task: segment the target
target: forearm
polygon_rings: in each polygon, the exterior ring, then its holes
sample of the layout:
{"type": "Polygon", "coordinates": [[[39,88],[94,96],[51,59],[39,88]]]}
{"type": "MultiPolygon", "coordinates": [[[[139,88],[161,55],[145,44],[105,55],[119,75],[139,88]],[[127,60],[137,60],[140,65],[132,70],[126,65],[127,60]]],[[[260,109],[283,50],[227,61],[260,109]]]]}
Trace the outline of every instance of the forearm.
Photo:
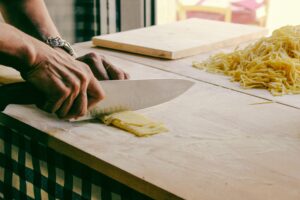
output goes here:
{"type": "Polygon", "coordinates": [[[56,36],[60,36],[48,12],[43,0],[0,0],[0,9],[6,22],[16,27],[26,33],[40,40],[45,41],[46,38],[51,36],[55,37],[56,36]]]}
{"type": "Polygon", "coordinates": [[[0,64],[12,67],[18,70],[18,71],[22,71],[31,66],[36,58],[38,52],[45,51],[49,47],[45,44],[30,36],[13,27],[9,25],[4,23],[0,23],[0,64]]]}

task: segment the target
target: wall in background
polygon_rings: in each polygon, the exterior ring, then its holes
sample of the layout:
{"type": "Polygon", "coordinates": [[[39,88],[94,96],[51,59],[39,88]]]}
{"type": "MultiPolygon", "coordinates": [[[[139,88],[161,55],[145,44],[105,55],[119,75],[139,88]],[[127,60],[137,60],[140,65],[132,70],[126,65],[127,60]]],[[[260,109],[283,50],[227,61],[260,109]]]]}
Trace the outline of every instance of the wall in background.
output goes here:
{"type": "MultiPolygon", "coordinates": [[[[121,25],[123,25],[123,30],[138,28],[138,26],[147,26],[155,23],[162,24],[172,22],[176,20],[176,0],[96,0],[45,0],[46,4],[53,19],[63,37],[72,43],[76,41],[85,41],[90,39],[91,35],[97,35],[121,31],[121,25]],[[145,21],[141,17],[140,21],[132,21],[131,17],[138,16],[142,17],[144,12],[146,13],[145,21]],[[154,4],[156,8],[156,19],[152,19],[153,17],[151,11],[154,4]],[[121,16],[121,2],[123,2],[123,22],[121,23],[120,14],[121,16]],[[143,10],[141,6],[147,6],[143,10]],[[96,27],[100,24],[100,30],[96,27]],[[101,15],[97,14],[97,9],[101,15]],[[96,26],[94,23],[96,20],[96,26]]],[[[300,4],[300,0],[270,0],[269,16],[267,22],[267,28],[271,31],[279,27],[290,24],[291,25],[295,25],[300,24],[300,11],[299,13],[300,4]]]]}
{"type": "Polygon", "coordinates": [[[51,16],[57,27],[63,38],[64,38],[72,43],[75,41],[75,34],[74,29],[75,25],[74,16],[74,7],[73,9],[74,0],[45,0],[48,9],[51,16]]]}
{"type": "MultiPolygon", "coordinates": [[[[267,28],[271,31],[282,26],[289,25],[300,25],[300,0],[270,0],[269,15],[267,21],[267,28]]],[[[161,1],[157,1],[157,23],[162,24],[172,22],[176,20],[176,0],[163,0],[161,1]]],[[[187,3],[194,4],[199,0],[180,0],[187,3]]],[[[218,2],[217,0],[212,1],[218,2]]]]}
{"type": "Polygon", "coordinates": [[[300,25],[300,1],[298,0],[270,0],[269,16],[267,22],[267,28],[271,31],[282,26],[289,25],[300,25]]]}
{"type": "Polygon", "coordinates": [[[177,5],[176,0],[158,0],[157,3],[157,24],[164,24],[176,21],[176,19],[177,5]]]}
{"type": "Polygon", "coordinates": [[[120,7],[121,5],[120,13],[121,17],[120,20],[121,27],[121,31],[124,31],[152,25],[154,25],[156,20],[155,12],[156,6],[156,2],[160,2],[159,1],[153,0],[133,0],[127,1],[121,0],[121,2],[120,7]]]}
{"type": "MultiPolygon", "coordinates": [[[[129,30],[143,27],[153,25],[156,23],[156,0],[44,0],[49,11],[50,15],[57,27],[63,38],[71,43],[91,40],[93,36],[129,30]]],[[[168,0],[164,2],[170,1],[168,0]]]]}
{"type": "Polygon", "coordinates": [[[139,28],[155,24],[156,19],[155,16],[156,0],[62,0],[45,0],[51,16],[57,26],[63,37],[72,42],[79,42],[91,40],[93,36],[139,28]]]}

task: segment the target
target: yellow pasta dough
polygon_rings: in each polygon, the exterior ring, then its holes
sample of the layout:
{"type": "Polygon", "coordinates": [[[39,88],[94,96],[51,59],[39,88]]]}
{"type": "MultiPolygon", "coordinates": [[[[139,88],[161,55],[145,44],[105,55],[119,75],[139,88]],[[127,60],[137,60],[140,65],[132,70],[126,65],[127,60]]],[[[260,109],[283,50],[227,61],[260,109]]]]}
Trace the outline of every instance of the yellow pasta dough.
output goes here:
{"type": "Polygon", "coordinates": [[[209,72],[222,73],[232,77],[232,81],[238,81],[243,88],[264,88],[270,91],[273,95],[294,94],[300,94],[300,26],[286,26],[274,31],[270,37],[265,37],[241,50],[235,50],[234,52],[226,54],[222,52],[211,57],[207,60],[203,62],[194,62],[193,66],[200,69],[203,69],[209,72]]]}
{"type": "Polygon", "coordinates": [[[139,137],[143,137],[163,132],[166,132],[167,130],[163,123],[155,122],[148,118],[142,115],[132,111],[123,111],[101,117],[101,120],[107,125],[112,125],[119,128],[127,131],[139,137]]]}

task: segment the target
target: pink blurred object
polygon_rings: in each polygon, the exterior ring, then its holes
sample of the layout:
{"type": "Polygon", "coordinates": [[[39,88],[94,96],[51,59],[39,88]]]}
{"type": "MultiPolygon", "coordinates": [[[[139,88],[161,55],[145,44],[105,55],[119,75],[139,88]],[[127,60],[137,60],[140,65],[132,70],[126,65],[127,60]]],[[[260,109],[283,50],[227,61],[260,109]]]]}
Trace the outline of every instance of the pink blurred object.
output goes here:
{"type": "Polygon", "coordinates": [[[242,0],[240,1],[231,3],[231,5],[242,8],[249,10],[255,10],[259,8],[264,5],[264,1],[261,1],[261,3],[259,3],[255,0],[242,0]]]}
{"type": "Polygon", "coordinates": [[[187,11],[186,15],[188,19],[189,18],[200,18],[213,20],[224,21],[224,17],[225,18],[223,14],[214,13],[199,11],[187,11]]]}
{"type": "Polygon", "coordinates": [[[232,22],[236,23],[247,24],[255,24],[257,21],[256,11],[263,6],[264,6],[264,2],[258,4],[256,0],[243,0],[241,1],[232,3],[231,5],[232,13],[232,22]]]}
{"type": "MultiPolygon", "coordinates": [[[[248,24],[256,24],[258,23],[256,14],[258,9],[263,8],[261,7],[266,6],[265,3],[267,1],[259,1],[259,2],[255,0],[242,0],[240,1],[236,1],[231,3],[231,8],[232,14],[231,21],[235,23],[248,24]]],[[[200,11],[194,11],[190,10],[192,11],[187,11],[186,14],[187,18],[202,18],[214,20],[224,21],[224,15],[219,13],[208,12],[200,11]]],[[[205,2],[210,1],[208,0],[201,0],[195,5],[197,6],[201,6],[205,2]]]]}

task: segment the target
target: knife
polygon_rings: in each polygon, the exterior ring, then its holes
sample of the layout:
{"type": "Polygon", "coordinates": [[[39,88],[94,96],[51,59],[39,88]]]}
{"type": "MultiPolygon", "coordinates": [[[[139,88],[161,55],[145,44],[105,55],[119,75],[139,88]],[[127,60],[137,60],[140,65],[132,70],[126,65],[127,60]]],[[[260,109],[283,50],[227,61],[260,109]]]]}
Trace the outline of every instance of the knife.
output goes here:
{"type": "MultiPolygon", "coordinates": [[[[191,81],[182,79],[151,79],[147,80],[119,80],[99,81],[99,83],[105,92],[105,98],[89,111],[87,115],[76,120],[85,120],[95,118],[96,116],[124,110],[137,110],[150,107],[172,100],[186,91],[195,83],[191,81]]],[[[4,110],[7,105],[12,104],[31,104],[42,105],[44,101],[43,95],[27,82],[23,83],[18,83],[5,85],[0,87],[0,110],[4,110]]]]}

